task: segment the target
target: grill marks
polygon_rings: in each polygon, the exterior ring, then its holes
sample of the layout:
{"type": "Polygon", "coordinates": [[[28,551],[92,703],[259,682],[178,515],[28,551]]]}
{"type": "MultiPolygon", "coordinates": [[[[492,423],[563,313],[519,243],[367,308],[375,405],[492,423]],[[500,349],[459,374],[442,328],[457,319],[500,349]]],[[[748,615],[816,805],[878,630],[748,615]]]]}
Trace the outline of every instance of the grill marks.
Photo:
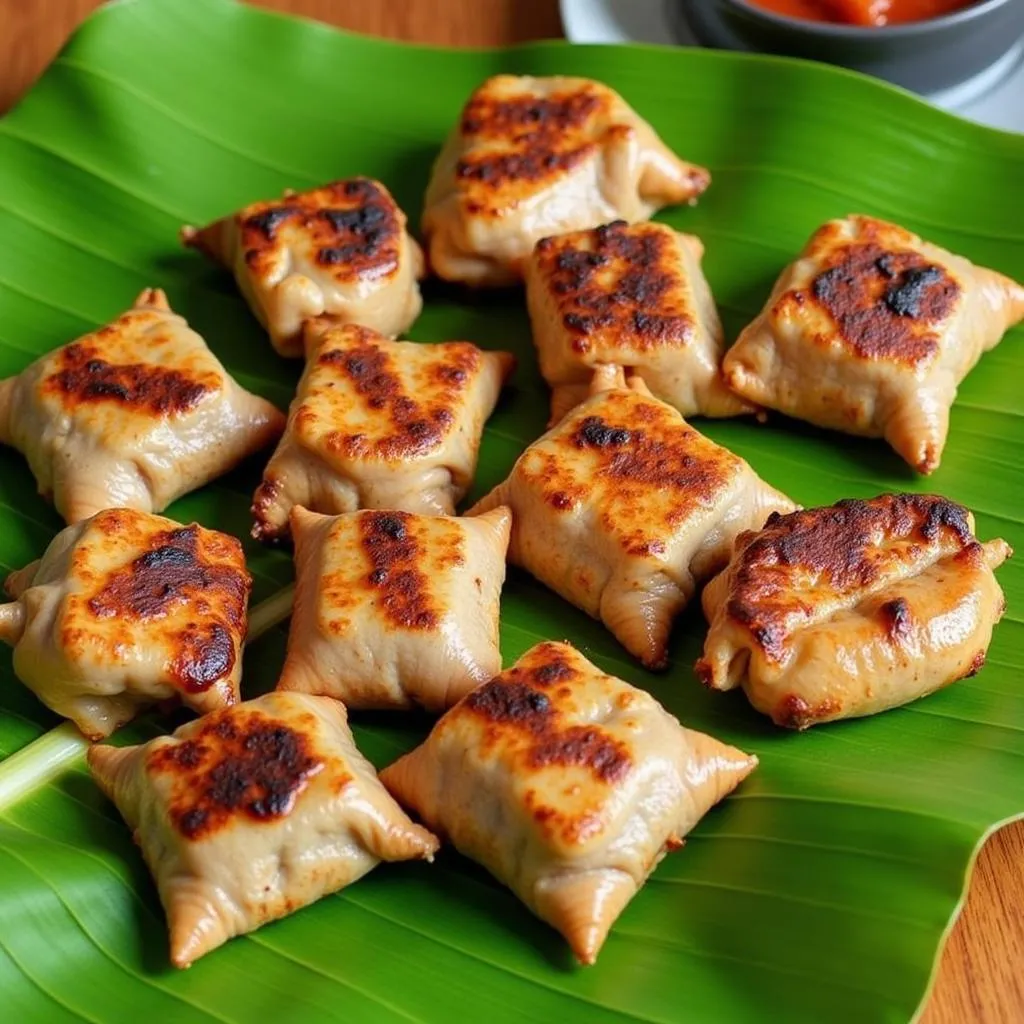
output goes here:
{"type": "Polygon", "coordinates": [[[430,592],[429,580],[420,567],[426,555],[423,546],[414,535],[411,518],[406,512],[363,512],[360,521],[361,544],[372,567],[366,581],[378,593],[378,605],[387,620],[399,627],[411,630],[430,630],[438,628],[440,612],[430,592]]]}
{"type": "MultiPolygon", "coordinates": [[[[163,632],[174,652],[168,668],[176,683],[184,692],[199,693],[232,674],[238,646],[246,632],[246,609],[251,581],[246,571],[240,544],[232,538],[202,530],[195,524],[179,529],[157,533],[149,539],[150,548],[125,567],[110,574],[101,587],[86,603],[87,611],[100,620],[124,619],[137,623],[157,623],[171,616],[186,619],[181,626],[164,627],[163,632]]],[[[112,538],[116,538],[119,509],[100,514],[111,521],[99,525],[112,538]]]]}
{"type": "Polygon", "coordinates": [[[172,671],[181,688],[192,693],[205,691],[220,680],[229,676],[234,668],[236,657],[236,640],[228,630],[218,623],[183,630],[178,637],[178,652],[171,664],[172,671]]]}
{"type": "Polygon", "coordinates": [[[501,141],[510,137],[522,142],[541,137],[558,137],[586,126],[596,111],[604,107],[604,99],[593,86],[583,86],[572,92],[567,91],[545,98],[526,93],[511,99],[494,99],[484,91],[479,91],[471,98],[463,112],[460,131],[466,136],[501,141]]]}
{"type": "MultiPolygon", "coordinates": [[[[896,281],[885,290],[883,300],[891,312],[902,317],[935,319],[944,314],[944,306],[950,290],[948,286],[940,290],[931,290],[930,286],[944,282],[945,275],[937,266],[928,265],[923,267],[913,267],[897,277],[896,281]]],[[[891,257],[887,255],[876,261],[877,268],[886,274],[891,257]]]]}
{"type": "Polygon", "coordinates": [[[659,422],[655,417],[661,410],[645,409],[648,426],[644,429],[629,429],[601,416],[587,416],[568,439],[573,448],[593,452],[600,464],[598,473],[617,487],[636,484],[656,489],[669,488],[686,495],[691,501],[710,500],[729,476],[736,459],[721,448],[721,458],[714,455],[715,447],[682,422],[659,422]]]}
{"type": "Polygon", "coordinates": [[[325,767],[307,736],[259,712],[238,708],[209,715],[189,740],[159,747],[148,757],[147,770],[171,776],[170,816],[179,832],[192,841],[208,838],[240,815],[256,823],[275,821],[287,815],[311,778],[325,767]]]}
{"type": "MultiPolygon", "coordinates": [[[[232,623],[238,625],[244,621],[244,605],[249,586],[247,574],[241,569],[203,561],[198,542],[200,527],[193,525],[153,536],[151,549],[138,557],[127,567],[112,574],[103,589],[88,601],[90,609],[97,617],[124,616],[143,619],[162,616],[175,604],[201,593],[206,600],[216,600],[232,623]]],[[[232,546],[233,539],[224,537],[222,542],[225,547],[232,546]]],[[[242,559],[239,545],[236,557],[242,559]]]]}
{"type": "MultiPolygon", "coordinates": [[[[814,593],[830,601],[846,598],[856,601],[886,584],[886,580],[905,573],[905,566],[928,565],[937,557],[973,552],[978,546],[971,531],[967,510],[943,497],[895,493],[868,500],[848,499],[826,508],[800,511],[783,516],[773,513],[760,533],[747,536],[742,551],[738,542],[733,585],[727,607],[729,617],[748,628],[769,659],[779,661],[784,657],[786,638],[798,624],[812,617],[814,593]]],[[[909,605],[901,596],[880,605],[879,618],[893,642],[903,639],[914,628],[909,605]]]]}
{"type": "Polygon", "coordinates": [[[460,126],[465,142],[472,148],[455,166],[455,177],[467,185],[468,206],[472,212],[497,212],[499,205],[495,194],[521,183],[534,184],[571,170],[595,152],[601,122],[610,115],[611,100],[604,90],[589,83],[545,97],[526,93],[512,97],[496,97],[485,87],[475,92],[464,110],[460,126]]]}
{"type": "MultiPolygon", "coordinates": [[[[834,320],[844,341],[863,359],[886,359],[916,365],[932,357],[938,350],[937,334],[928,327],[939,323],[950,314],[961,293],[960,285],[942,268],[929,263],[918,253],[908,250],[889,250],[874,242],[845,245],[833,256],[831,265],[814,279],[810,291],[813,298],[834,320]]],[[[793,294],[798,303],[807,301],[803,291],[793,294]]]]}
{"type": "Polygon", "coordinates": [[[911,499],[916,510],[924,509],[924,519],[920,527],[921,534],[927,541],[933,541],[939,538],[943,530],[948,530],[954,533],[962,545],[969,546],[974,542],[966,508],[949,500],[939,497],[920,496],[896,495],[896,504],[900,505],[904,499],[911,499]],[[912,501],[917,496],[917,502],[912,501]]]}
{"type": "Polygon", "coordinates": [[[869,500],[845,499],[830,507],[800,511],[784,516],[772,514],[762,532],[745,548],[743,563],[747,566],[774,565],[809,570],[824,576],[832,588],[841,590],[868,585],[878,578],[898,554],[893,548],[895,541],[935,542],[944,531],[958,547],[973,542],[966,508],[941,497],[915,494],[893,494],[869,500]]]}
{"type": "Polygon", "coordinates": [[[219,389],[219,380],[210,373],[192,373],[144,362],[118,363],[105,358],[103,341],[116,339],[122,328],[121,321],[95,332],[95,341],[87,340],[67,345],[56,354],[56,369],[43,382],[43,392],[59,395],[63,406],[71,408],[81,404],[110,403],[149,415],[164,416],[188,413],[208,395],[219,389]]]}
{"type": "Polygon", "coordinates": [[[549,728],[554,711],[548,697],[525,683],[511,682],[503,683],[496,679],[472,692],[467,698],[466,706],[492,722],[506,724],[537,734],[549,728]]]}
{"type": "Polygon", "coordinates": [[[587,769],[595,778],[605,783],[613,783],[625,777],[632,763],[625,745],[614,739],[596,726],[570,726],[559,731],[554,730],[546,731],[539,736],[531,749],[529,761],[531,768],[580,766],[587,769]]]}
{"type": "Polygon", "coordinates": [[[741,460],[693,430],[670,406],[631,390],[613,390],[587,402],[586,412],[568,418],[551,435],[535,443],[523,457],[519,471],[541,493],[546,504],[560,512],[572,513],[582,501],[596,508],[599,529],[615,538],[627,554],[639,557],[661,557],[667,549],[665,539],[702,508],[713,506],[742,470],[741,460]]]}
{"type": "Polygon", "coordinates": [[[252,214],[245,218],[243,225],[243,229],[250,229],[260,232],[266,240],[271,242],[276,239],[276,230],[280,224],[301,212],[298,207],[282,203],[276,206],[269,206],[260,212],[252,214]]]}
{"type": "MultiPolygon", "coordinates": [[[[548,767],[577,767],[587,770],[597,782],[610,785],[620,781],[628,774],[633,764],[628,747],[596,724],[567,724],[567,714],[558,707],[559,700],[571,695],[573,683],[581,679],[580,671],[570,663],[561,644],[541,644],[516,665],[473,692],[465,700],[463,707],[487,722],[487,743],[494,743],[504,736],[518,748],[527,768],[533,772],[548,767]]],[[[550,817],[551,809],[536,807],[535,814],[545,818],[550,817]]]]}
{"type": "Polygon", "coordinates": [[[741,465],[739,460],[689,427],[673,410],[657,401],[628,391],[613,391],[590,414],[566,425],[565,433],[553,442],[566,453],[548,456],[542,476],[546,500],[557,509],[571,509],[574,499],[595,490],[603,528],[617,534],[627,553],[638,556],[659,555],[665,551],[664,536],[685,521],[699,507],[713,503],[734,478],[741,465]]]}
{"type": "Polygon", "coordinates": [[[565,326],[573,335],[572,350],[583,355],[597,343],[646,351],[668,344],[684,345],[693,337],[694,321],[681,292],[683,286],[672,230],[653,224],[629,225],[619,220],[591,231],[541,239],[535,253],[565,326]]]}
{"type": "Polygon", "coordinates": [[[281,233],[282,226],[291,225],[294,232],[302,237],[313,261],[340,280],[349,280],[368,274],[379,276],[397,272],[404,223],[395,202],[385,187],[369,179],[358,178],[333,183],[320,188],[287,196],[283,201],[252,204],[237,216],[245,261],[254,272],[268,272],[285,247],[296,242],[295,236],[287,239],[281,233]]]}
{"type": "Polygon", "coordinates": [[[577,447],[584,448],[620,448],[629,444],[633,439],[633,435],[629,430],[619,427],[611,427],[598,416],[588,416],[582,422],[573,436],[573,440],[577,447]]]}
{"type": "Polygon", "coordinates": [[[379,415],[382,424],[371,433],[347,433],[340,430],[331,431],[327,436],[327,447],[351,458],[374,456],[387,461],[397,461],[430,452],[440,445],[455,423],[455,410],[472,380],[480,371],[481,353],[471,345],[457,342],[437,347],[444,360],[429,369],[429,387],[417,389],[418,398],[413,398],[407,393],[392,357],[374,342],[374,334],[364,329],[352,328],[353,343],[324,349],[318,356],[319,365],[341,376],[373,413],[379,415]]]}
{"type": "Polygon", "coordinates": [[[346,238],[353,239],[344,244],[321,247],[316,257],[319,262],[331,265],[350,262],[362,255],[369,257],[375,256],[388,236],[389,213],[382,203],[376,202],[346,210],[328,209],[320,211],[319,217],[328,222],[340,241],[346,238]]]}
{"type": "Polygon", "coordinates": [[[569,171],[582,162],[594,148],[591,143],[563,152],[551,152],[539,147],[541,152],[533,151],[498,154],[484,157],[462,158],[456,168],[456,176],[461,179],[475,181],[494,186],[517,181],[535,181],[559,172],[569,171]]]}

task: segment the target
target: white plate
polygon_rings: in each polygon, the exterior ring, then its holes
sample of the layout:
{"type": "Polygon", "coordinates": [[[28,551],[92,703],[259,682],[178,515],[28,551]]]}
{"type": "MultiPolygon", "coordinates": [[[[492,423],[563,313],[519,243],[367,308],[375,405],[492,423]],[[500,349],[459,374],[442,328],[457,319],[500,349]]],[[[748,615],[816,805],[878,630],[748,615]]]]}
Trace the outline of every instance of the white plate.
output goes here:
{"type": "MultiPolygon", "coordinates": [[[[670,8],[683,0],[560,0],[561,15],[567,38],[574,42],[603,43],[642,42],[695,46],[697,41],[670,8]]],[[[1024,39],[1007,56],[967,83],[929,98],[936,105],[979,123],[1011,131],[1024,133],[1024,39]]]]}

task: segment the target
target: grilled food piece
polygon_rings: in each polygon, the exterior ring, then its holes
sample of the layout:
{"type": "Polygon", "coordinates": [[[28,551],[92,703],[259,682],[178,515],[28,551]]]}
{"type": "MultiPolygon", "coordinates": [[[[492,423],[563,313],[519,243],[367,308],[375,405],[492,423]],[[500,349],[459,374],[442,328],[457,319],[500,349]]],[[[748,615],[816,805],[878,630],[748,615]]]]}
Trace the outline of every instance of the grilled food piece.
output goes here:
{"type": "Polygon", "coordinates": [[[184,319],[171,310],[161,289],[145,289],[132,308],[110,324],[38,359],[17,376],[0,381],[0,440],[25,454],[43,495],[51,499],[68,523],[75,523],[109,507],[127,507],[158,513],[178,497],[214,479],[278,437],[286,419],[273,405],[241,388],[184,319]]]}
{"type": "Polygon", "coordinates": [[[592,80],[563,77],[536,78],[501,75],[488,79],[473,93],[437,160],[426,195],[423,224],[432,270],[443,278],[473,285],[502,285],[516,282],[534,243],[547,234],[590,228],[617,219],[644,220],[665,204],[694,202],[711,181],[708,171],[675,157],[650,127],[610,88],[592,80]]]}
{"type": "Polygon", "coordinates": [[[267,466],[253,503],[254,537],[270,541],[287,535],[289,511],[296,505],[331,515],[363,508],[392,509],[432,515],[451,514],[473,479],[483,427],[515,362],[512,356],[503,352],[485,352],[468,343],[423,344],[389,340],[367,328],[340,324],[329,316],[307,322],[305,334],[309,358],[292,405],[285,434],[267,466]]]}
{"type": "Polygon", "coordinates": [[[110,509],[65,529],[53,540],[42,559],[9,576],[5,587],[16,602],[0,607],[0,638],[12,644],[15,673],[50,709],[72,720],[89,739],[101,739],[134,717],[140,709],[174,697],[201,715],[238,701],[242,645],[246,635],[246,611],[251,583],[240,543],[235,538],[194,524],[186,527],[166,518],[129,509],[110,509]]]}
{"type": "Polygon", "coordinates": [[[973,517],[965,508],[938,496],[887,494],[868,501],[847,499],[833,506],[771,517],[763,530],[740,535],[729,567],[705,588],[702,604],[711,627],[696,672],[710,687],[724,691],[741,685],[753,705],[779,725],[799,729],[823,722],[872,714],[915,700],[959,679],[975,674],[983,665],[994,625],[1002,616],[1006,602],[992,572],[1013,552],[1002,539],[980,544],[973,535],[973,517]]]}
{"type": "Polygon", "coordinates": [[[274,693],[213,713],[138,747],[95,746],[87,754],[92,775],[132,829],[154,878],[168,918],[171,961],[181,969],[230,939],[290,913],[356,881],[382,861],[431,859],[438,846],[436,838],[408,819],[378,780],[374,770],[355,746],[342,705],[330,699],[299,694],[274,693]]]}
{"type": "Polygon", "coordinates": [[[719,369],[725,345],[722,326],[700,262],[704,247],[697,237],[676,232],[663,224],[614,222],[597,228],[541,239],[525,264],[526,295],[541,372],[552,390],[552,424],[586,397],[595,366],[618,363],[641,378],[655,396],[670,404],[684,415],[728,416],[755,411],[726,387],[719,369]]]}
{"type": "Polygon", "coordinates": [[[634,377],[627,388],[621,368],[603,367],[595,375],[591,396],[521,455],[509,477],[467,514],[472,515],[505,504],[514,512],[509,557],[566,599],[604,623],[629,652],[650,668],[664,668],[672,621],[702,583],[727,562],[733,538],[744,529],[760,526],[771,511],[791,511],[793,502],[763,482],[744,461],[695,431],[674,409],[649,395],[642,381],[634,377]]]}
{"type": "Polygon", "coordinates": [[[930,474],[939,464],[948,432],[950,410],[959,384],[984,353],[997,345],[1006,330],[1024,317],[1024,287],[994,271],[981,268],[894,225],[864,215],[829,222],[815,233],[801,257],[781,274],[762,313],[744,330],[724,359],[723,370],[727,383],[746,399],[822,426],[868,437],[882,437],[919,473],[930,474]]]}
{"type": "Polygon", "coordinates": [[[275,349],[283,356],[303,357],[302,321],[327,312],[351,323],[359,323],[392,337],[409,328],[423,307],[417,282],[424,274],[423,252],[406,230],[406,217],[384,185],[371,179],[353,178],[299,193],[288,190],[280,200],[259,201],[202,229],[182,228],[182,240],[230,269],[256,317],[269,333],[275,349]]]}
{"type": "Polygon", "coordinates": [[[563,934],[579,962],[593,964],[613,923],[666,853],[676,850],[692,827],[755,768],[757,759],[701,733],[686,729],[648,693],[602,672],[568,644],[544,642],[529,650],[515,665],[464,698],[441,718],[423,744],[381,772],[381,781],[398,799],[465,855],[484,865],[536,914],[563,934]]]}
{"type": "Polygon", "coordinates": [[[499,605],[511,519],[507,508],[473,519],[419,516],[396,511],[362,511],[329,518],[296,506],[291,513],[297,581],[287,654],[278,689],[320,694],[340,699],[350,708],[424,708],[439,713],[500,671],[499,605]]]}

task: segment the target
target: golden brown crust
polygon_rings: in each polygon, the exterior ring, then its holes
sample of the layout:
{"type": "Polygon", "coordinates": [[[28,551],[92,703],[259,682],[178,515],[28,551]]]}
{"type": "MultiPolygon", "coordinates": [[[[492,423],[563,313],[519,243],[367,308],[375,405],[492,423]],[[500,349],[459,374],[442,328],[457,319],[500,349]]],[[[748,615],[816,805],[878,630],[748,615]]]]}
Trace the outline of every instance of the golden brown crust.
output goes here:
{"type": "Polygon", "coordinates": [[[500,214],[503,198],[533,190],[576,166],[597,149],[591,137],[591,123],[610,114],[611,101],[605,89],[589,84],[544,98],[528,94],[507,98],[494,98],[484,86],[471,97],[464,110],[460,124],[461,133],[468,144],[488,143],[483,147],[469,152],[458,161],[455,170],[468,212],[500,214]]]}
{"type": "MultiPolygon", "coordinates": [[[[450,343],[445,362],[432,369],[432,381],[436,389],[429,397],[415,398],[405,393],[391,357],[378,343],[382,337],[366,328],[352,327],[349,332],[353,342],[347,349],[331,348],[320,352],[316,358],[321,366],[333,368],[337,374],[349,380],[367,408],[388,418],[390,429],[371,441],[362,433],[352,434],[340,430],[331,432],[326,439],[326,447],[349,458],[372,456],[389,461],[397,461],[429,451],[441,443],[454,423],[452,408],[465,382],[480,370],[481,352],[469,343],[450,343]]],[[[297,431],[301,436],[308,411],[302,410],[296,420],[297,431]]]]}
{"type": "Polygon", "coordinates": [[[138,747],[97,746],[88,750],[89,769],[98,785],[114,802],[132,831],[150,868],[167,915],[171,962],[182,969],[234,936],[251,931],[355,882],[383,860],[430,859],[438,847],[437,838],[411,822],[384,790],[373,768],[355,746],[342,704],[326,697],[273,693],[187,723],[170,736],[160,736],[138,747]]]}
{"type": "Polygon", "coordinates": [[[730,388],[751,401],[822,426],[861,436],[885,438],[898,454],[920,473],[928,474],[938,467],[948,433],[950,411],[959,385],[985,352],[991,350],[1024,314],[1024,286],[916,236],[901,227],[859,214],[828,222],[816,231],[798,258],[782,271],[762,312],[744,330],[723,358],[722,373],[730,388]]]}
{"type": "Polygon", "coordinates": [[[134,543],[146,549],[127,565],[99,578],[90,565],[94,553],[84,545],[72,555],[72,570],[85,586],[80,597],[73,598],[60,640],[69,653],[85,648],[94,649],[100,636],[109,645],[111,657],[117,659],[122,626],[129,631],[150,623],[170,649],[168,675],[184,694],[199,694],[234,676],[238,648],[246,634],[246,610],[251,584],[240,542],[232,537],[193,525],[144,534],[139,514],[121,508],[101,512],[91,521],[94,528],[107,538],[104,544],[134,543]],[[202,621],[181,621],[180,610],[190,607],[203,609],[202,621]],[[90,624],[105,624],[98,630],[90,624]]]}
{"type": "Polygon", "coordinates": [[[738,458],[701,436],[670,407],[635,390],[609,391],[600,407],[600,414],[588,415],[568,429],[548,438],[555,451],[537,450],[524,474],[534,478],[546,502],[558,511],[567,511],[592,494],[599,497],[601,527],[616,536],[629,555],[660,555],[665,549],[661,536],[675,529],[702,505],[711,504],[743,465],[738,458]],[[580,457],[586,458],[587,472],[580,472],[580,457]]]}
{"type": "Polygon", "coordinates": [[[368,508],[450,515],[472,480],[484,424],[516,362],[510,353],[485,351],[461,340],[430,345],[390,339],[370,329],[325,315],[305,321],[306,368],[293,401],[285,436],[268,465],[253,501],[254,537],[275,541],[288,533],[288,513],[296,503],[322,513],[338,514],[368,508]]]}
{"type": "Polygon", "coordinates": [[[629,225],[620,219],[587,232],[544,238],[537,243],[533,257],[553,296],[564,327],[573,335],[572,350],[583,355],[591,350],[595,337],[614,336],[616,346],[624,345],[639,352],[666,345],[685,345],[694,333],[692,312],[678,294],[676,258],[671,229],[655,224],[629,225]]]}
{"type": "Polygon", "coordinates": [[[647,220],[654,211],[669,203],[694,202],[711,182],[707,171],[681,159],[661,142],[654,130],[616,92],[598,82],[582,78],[497,75],[484,81],[472,94],[460,120],[438,155],[427,191],[422,222],[432,269],[438,276],[472,285],[494,286],[511,284],[522,277],[524,261],[537,241],[546,235],[589,228],[621,217],[632,222],[647,220]]]}
{"type": "Polygon", "coordinates": [[[706,736],[682,728],[649,694],[601,671],[567,643],[543,642],[525,653],[516,664],[460,701],[435,726],[423,744],[382,771],[380,780],[397,798],[446,835],[461,853],[478,861],[516,892],[533,911],[564,934],[581,963],[593,963],[614,921],[667,851],[680,847],[683,838],[710,807],[733,789],[756,766],[756,759],[706,736]]]}
{"type": "Polygon", "coordinates": [[[868,501],[848,500],[831,507],[771,518],[761,532],[740,534],[730,566],[704,589],[703,602],[710,628],[695,672],[710,688],[726,690],[741,686],[754,706],[780,726],[799,729],[838,719],[875,714],[916,700],[980,670],[994,627],[1005,610],[1005,600],[993,573],[1013,552],[1003,540],[976,542],[970,513],[942,497],[891,493],[868,501]]]}
{"type": "Polygon", "coordinates": [[[228,470],[244,457],[278,437],[286,418],[267,401],[242,389],[180,315],[173,313],[162,290],[150,288],[140,294],[131,308],[108,324],[46,354],[0,386],[0,438],[25,453],[43,494],[51,498],[69,523],[79,522],[102,510],[119,506],[159,512],[176,498],[228,470]]]}
{"type": "MultiPolygon", "coordinates": [[[[804,510],[781,516],[773,513],[760,533],[740,535],[737,541],[726,613],[747,629],[767,659],[778,662],[784,657],[789,633],[806,608],[808,589],[839,596],[858,592],[899,573],[900,567],[916,564],[924,547],[950,554],[959,551],[966,557],[982,557],[981,547],[973,537],[970,515],[964,507],[938,496],[894,493],[869,500],[847,499],[829,507],[804,510]]],[[[880,610],[888,633],[895,634],[909,630],[908,610],[891,601],[880,610]]]]}
{"type": "Polygon", "coordinates": [[[303,321],[326,313],[371,327],[392,337],[409,328],[423,306],[417,282],[424,274],[424,254],[406,229],[407,219],[383,183],[356,177],[301,192],[286,190],[282,198],[255,202],[200,229],[186,227],[180,232],[183,244],[197,249],[229,268],[253,311],[268,332],[275,348],[282,356],[302,358],[303,321]]]}
{"type": "MultiPolygon", "coordinates": [[[[787,304],[817,303],[832,319],[843,342],[859,359],[880,359],[914,366],[932,359],[938,351],[938,336],[932,328],[946,318],[961,295],[960,285],[944,267],[929,261],[918,252],[878,243],[879,231],[869,223],[858,242],[837,247],[809,287],[786,292],[776,304],[775,315],[783,315],[787,304]]],[[[818,244],[827,244],[828,239],[819,239],[818,244]]]]}
{"type": "Polygon", "coordinates": [[[630,769],[632,762],[628,749],[621,742],[594,726],[565,726],[549,692],[555,687],[569,687],[579,674],[568,662],[560,645],[552,643],[535,648],[530,657],[471,693],[466,699],[466,708],[487,722],[487,736],[492,740],[510,730],[526,743],[521,755],[526,767],[533,771],[552,765],[584,767],[598,781],[611,784],[622,778],[630,769]]]}
{"type": "Polygon", "coordinates": [[[194,408],[205,395],[220,388],[215,374],[193,374],[143,363],[113,365],[102,358],[103,336],[117,333],[118,327],[110,325],[95,333],[89,341],[69,344],[58,353],[56,369],[41,384],[41,393],[55,395],[69,411],[81,404],[103,402],[115,403],[142,413],[163,416],[185,413],[194,408]]]}
{"type": "MultiPolygon", "coordinates": [[[[266,274],[276,262],[278,250],[283,243],[277,237],[280,226],[289,222],[301,226],[316,265],[340,282],[346,282],[362,276],[391,274],[398,268],[405,220],[387,189],[379,183],[363,177],[333,182],[301,193],[288,193],[282,199],[252,203],[234,216],[239,230],[239,243],[247,265],[254,274],[266,274]]],[[[204,236],[205,231],[183,235],[185,243],[209,252],[217,250],[204,236]]]]}
{"type": "Polygon", "coordinates": [[[674,619],[701,584],[727,561],[733,540],[742,530],[761,525],[770,511],[793,509],[791,501],[761,481],[744,461],[695,431],[675,409],[650,395],[640,377],[626,379],[621,366],[603,365],[594,373],[590,397],[523,453],[508,478],[470,510],[470,516],[506,504],[514,511],[509,558],[605,625],[647,668],[658,669],[667,665],[668,639],[674,619]]]}
{"type": "Polygon", "coordinates": [[[200,714],[238,703],[242,650],[247,628],[246,611],[251,582],[240,542],[232,536],[128,508],[112,508],[65,529],[52,542],[40,560],[9,576],[6,585],[17,604],[0,607],[0,637],[14,644],[13,665],[17,675],[49,708],[69,719],[90,739],[105,738],[148,706],[182,704],[200,714]]]}
{"type": "MultiPolygon", "coordinates": [[[[350,433],[340,429],[327,431],[322,440],[327,451],[345,458],[375,458],[387,461],[398,461],[427,453],[442,444],[456,421],[453,413],[468,382],[479,373],[483,353],[467,342],[451,342],[435,348],[445,358],[430,370],[430,388],[415,396],[406,393],[386,339],[375,331],[355,325],[337,325],[326,344],[321,345],[311,357],[322,370],[324,379],[337,377],[347,382],[360,398],[365,412],[382,421],[373,438],[362,432],[350,433]]],[[[296,435],[311,441],[325,429],[319,412],[307,404],[300,408],[294,423],[296,435]]]]}
{"type": "MultiPolygon", "coordinates": [[[[203,719],[201,727],[187,741],[154,749],[147,758],[147,771],[172,776],[168,813],[176,829],[189,841],[207,839],[240,815],[253,822],[273,822],[287,815],[312,776],[324,768],[324,761],[313,748],[310,737],[260,712],[239,706],[228,713],[214,713],[203,719]]],[[[347,775],[338,781],[339,786],[349,779],[347,775]]]]}
{"type": "Polygon", "coordinates": [[[755,411],[727,388],[720,370],[725,347],[723,330],[709,285],[700,267],[704,244],[695,236],[682,234],[665,225],[648,222],[632,223],[619,219],[592,229],[566,232],[540,239],[525,265],[526,298],[540,370],[552,390],[552,424],[585,397],[591,374],[604,365],[620,364],[644,380],[652,393],[685,415],[729,416],[755,411]]]}
{"type": "MultiPolygon", "coordinates": [[[[622,119],[621,101],[613,91],[597,82],[577,79],[566,79],[561,88],[545,96],[529,92],[509,96],[494,78],[484,83],[471,97],[464,110],[459,127],[466,151],[455,167],[455,174],[467,213],[498,217],[509,203],[536,192],[575,167],[617,136],[628,137],[634,129],[622,119]]],[[[691,197],[699,196],[711,182],[708,171],[694,166],[690,173],[691,197]]]]}
{"type": "Polygon", "coordinates": [[[502,670],[499,643],[499,605],[512,518],[507,508],[474,519],[409,514],[395,510],[363,510],[331,518],[295,505],[289,516],[295,546],[296,592],[285,661],[277,686],[278,690],[320,694],[342,700],[348,709],[419,708],[441,712],[502,670]]]}
{"type": "MultiPolygon", "coordinates": [[[[429,582],[421,567],[425,554],[409,529],[410,515],[405,512],[368,512],[361,517],[359,525],[363,549],[372,567],[366,581],[379,594],[377,603],[387,620],[397,626],[407,629],[429,630],[437,627],[441,610],[436,607],[430,591],[429,582]]],[[[455,539],[456,550],[459,542],[455,539]]]]}
{"type": "MultiPolygon", "coordinates": [[[[580,659],[568,645],[549,641],[532,648],[516,664],[470,694],[452,715],[468,715],[484,723],[481,750],[500,749],[502,761],[513,774],[521,772],[528,777],[547,767],[580,768],[588,774],[597,790],[609,790],[624,779],[635,766],[628,746],[599,725],[571,724],[574,687],[581,679],[580,659]]],[[[596,825],[587,814],[567,814],[548,804],[531,789],[524,794],[526,805],[542,834],[565,844],[583,842],[596,825]]]]}

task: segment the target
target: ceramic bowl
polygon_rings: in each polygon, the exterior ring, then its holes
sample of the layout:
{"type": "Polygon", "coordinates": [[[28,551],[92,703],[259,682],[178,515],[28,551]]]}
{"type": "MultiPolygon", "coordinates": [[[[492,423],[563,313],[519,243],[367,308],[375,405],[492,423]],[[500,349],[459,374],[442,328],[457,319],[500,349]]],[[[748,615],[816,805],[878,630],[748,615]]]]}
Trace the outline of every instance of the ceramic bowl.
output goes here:
{"type": "Polygon", "coordinates": [[[839,25],[788,17],[760,8],[751,0],[680,0],[683,15],[701,43],[722,48],[742,49],[822,60],[871,74],[928,96],[980,79],[990,79],[991,86],[1013,71],[1024,54],[1024,0],[981,0],[954,12],[933,19],[878,28],[839,25]]]}

